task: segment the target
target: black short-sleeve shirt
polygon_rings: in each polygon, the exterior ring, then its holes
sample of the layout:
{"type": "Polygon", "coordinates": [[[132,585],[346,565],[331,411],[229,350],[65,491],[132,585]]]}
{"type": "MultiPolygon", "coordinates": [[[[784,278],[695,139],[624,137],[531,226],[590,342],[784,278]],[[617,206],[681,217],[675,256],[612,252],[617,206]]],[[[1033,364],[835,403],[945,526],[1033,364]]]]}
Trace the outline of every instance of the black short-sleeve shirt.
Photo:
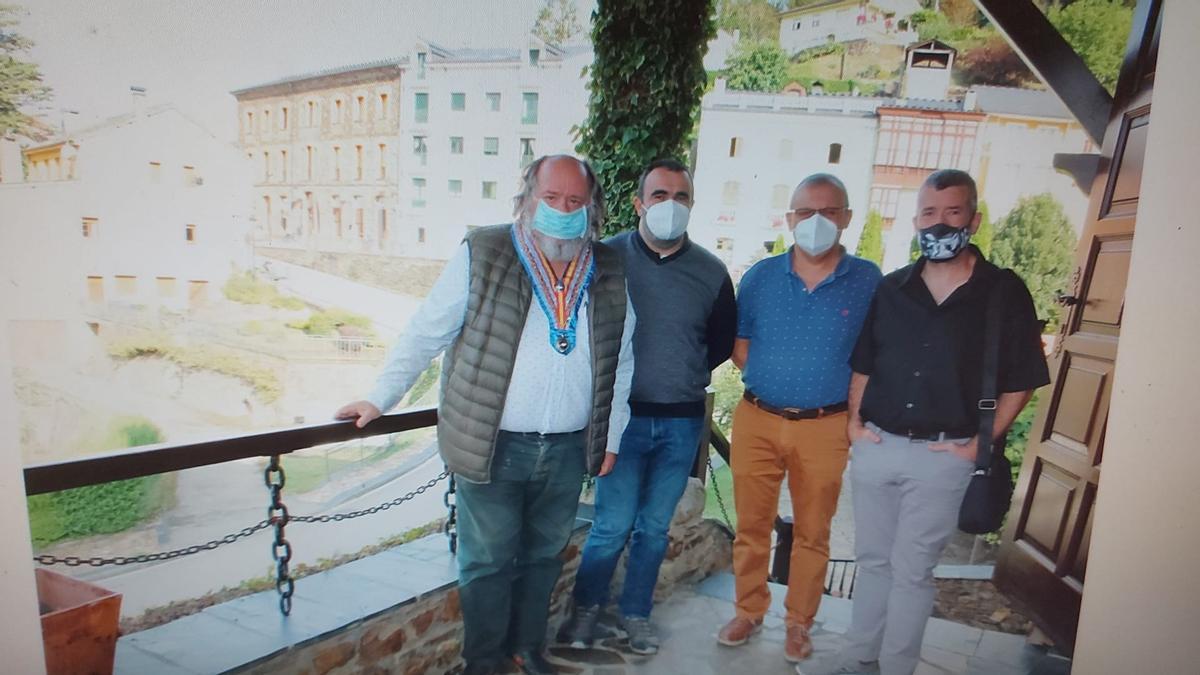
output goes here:
{"type": "Polygon", "coordinates": [[[894,433],[943,431],[962,436],[973,436],[978,430],[978,404],[982,382],[982,356],[988,296],[994,284],[1006,284],[997,379],[1000,393],[1032,390],[1050,382],[1040,337],[1041,329],[1029,291],[1018,276],[985,260],[977,248],[971,245],[969,253],[978,256],[971,278],[938,306],[921,277],[925,259],[887,275],[880,284],[849,362],[855,372],[870,376],[861,404],[861,418],[894,433]]]}

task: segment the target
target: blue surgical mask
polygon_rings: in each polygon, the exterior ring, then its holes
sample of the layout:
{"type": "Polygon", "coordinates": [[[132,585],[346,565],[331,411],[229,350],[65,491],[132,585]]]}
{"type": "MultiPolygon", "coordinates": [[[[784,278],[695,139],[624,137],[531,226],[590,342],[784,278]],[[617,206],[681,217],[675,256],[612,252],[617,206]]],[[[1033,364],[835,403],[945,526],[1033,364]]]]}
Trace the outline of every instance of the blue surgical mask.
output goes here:
{"type": "Polygon", "coordinates": [[[548,205],[545,201],[539,200],[531,223],[532,227],[546,235],[554,238],[568,240],[577,239],[583,236],[587,229],[588,223],[587,207],[584,206],[575,211],[569,212],[562,212],[548,205]]]}
{"type": "Polygon", "coordinates": [[[971,234],[966,227],[959,228],[943,223],[938,223],[931,226],[918,230],[918,241],[922,254],[931,262],[946,262],[954,259],[967,247],[971,234]]]}
{"type": "Polygon", "coordinates": [[[796,244],[800,249],[812,256],[818,256],[830,250],[837,241],[839,232],[837,224],[819,213],[815,213],[808,218],[798,222],[793,229],[793,237],[796,244]]]}

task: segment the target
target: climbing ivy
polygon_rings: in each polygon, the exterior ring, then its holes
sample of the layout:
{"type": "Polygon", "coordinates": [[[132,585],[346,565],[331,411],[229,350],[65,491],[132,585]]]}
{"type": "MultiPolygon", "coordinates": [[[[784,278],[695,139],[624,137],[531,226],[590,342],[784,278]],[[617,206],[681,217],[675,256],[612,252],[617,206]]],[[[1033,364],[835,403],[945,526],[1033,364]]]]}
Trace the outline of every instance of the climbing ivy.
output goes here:
{"type": "Polygon", "coordinates": [[[592,16],[592,40],[595,56],[591,69],[589,115],[580,130],[577,151],[592,163],[604,190],[608,212],[604,235],[635,228],[638,221],[631,202],[641,170],[653,160],[666,157],[686,159],[698,117],[700,99],[708,82],[702,59],[716,30],[711,0],[600,0],[592,16]]]}

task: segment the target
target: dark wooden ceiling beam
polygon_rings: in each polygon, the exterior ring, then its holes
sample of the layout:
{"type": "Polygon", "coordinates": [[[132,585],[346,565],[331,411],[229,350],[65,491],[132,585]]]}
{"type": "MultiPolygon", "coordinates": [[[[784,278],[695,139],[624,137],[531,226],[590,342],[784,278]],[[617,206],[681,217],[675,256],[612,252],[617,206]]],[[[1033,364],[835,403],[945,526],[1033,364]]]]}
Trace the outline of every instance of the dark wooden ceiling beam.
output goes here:
{"type": "Polygon", "coordinates": [[[1097,146],[1101,146],[1114,100],[1078,55],[1031,0],[975,0],[978,7],[1006,37],[1012,47],[1037,76],[1053,90],[1081,124],[1097,146]]]}

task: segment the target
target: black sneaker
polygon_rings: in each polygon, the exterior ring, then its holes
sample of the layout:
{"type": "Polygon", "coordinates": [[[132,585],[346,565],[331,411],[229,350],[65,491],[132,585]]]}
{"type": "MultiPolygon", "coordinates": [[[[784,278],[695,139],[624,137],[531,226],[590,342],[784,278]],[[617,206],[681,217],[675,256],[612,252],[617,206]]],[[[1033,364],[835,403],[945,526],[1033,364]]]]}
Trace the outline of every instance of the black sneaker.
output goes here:
{"type": "Polygon", "coordinates": [[[591,648],[595,640],[596,627],[600,612],[600,605],[588,607],[576,606],[568,620],[560,631],[558,637],[560,642],[575,648],[591,648]]]}

